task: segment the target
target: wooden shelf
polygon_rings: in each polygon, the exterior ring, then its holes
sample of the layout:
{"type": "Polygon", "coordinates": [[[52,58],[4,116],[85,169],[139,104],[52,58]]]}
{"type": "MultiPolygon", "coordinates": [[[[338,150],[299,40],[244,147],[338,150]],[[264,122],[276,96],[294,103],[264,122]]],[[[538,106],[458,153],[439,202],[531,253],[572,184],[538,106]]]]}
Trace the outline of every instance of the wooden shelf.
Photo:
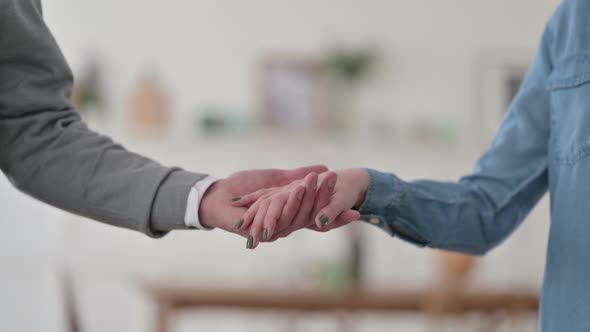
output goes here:
{"type": "Polygon", "coordinates": [[[507,312],[511,314],[537,314],[539,303],[539,297],[536,292],[505,290],[485,290],[451,294],[446,292],[427,290],[359,290],[341,293],[314,291],[245,288],[205,287],[167,283],[153,283],[144,283],[145,288],[157,303],[160,331],[167,331],[168,321],[174,312],[181,310],[194,309],[266,310],[289,312],[297,311],[302,312],[415,312],[436,315],[456,316],[474,312],[491,315],[500,312],[507,312]]]}

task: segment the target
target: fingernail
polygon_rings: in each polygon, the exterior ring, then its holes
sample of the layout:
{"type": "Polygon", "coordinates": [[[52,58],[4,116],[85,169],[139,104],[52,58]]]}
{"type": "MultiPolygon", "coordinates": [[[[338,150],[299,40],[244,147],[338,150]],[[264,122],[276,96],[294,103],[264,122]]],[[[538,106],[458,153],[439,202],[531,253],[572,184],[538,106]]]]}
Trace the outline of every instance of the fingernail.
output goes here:
{"type": "Polygon", "coordinates": [[[263,229],[262,237],[262,241],[266,241],[268,237],[268,229],[266,228],[263,229]]]}
{"type": "Polygon", "coordinates": [[[247,249],[252,249],[253,245],[253,237],[251,236],[249,236],[247,242],[247,249]]]}
{"type": "Polygon", "coordinates": [[[333,189],[334,188],[336,184],[336,180],[334,180],[336,179],[332,180],[328,183],[329,187],[333,189]]]}
{"type": "Polygon", "coordinates": [[[240,198],[242,197],[234,197],[233,199],[232,197],[232,202],[236,202],[242,199],[240,198]]]}
{"type": "Polygon", "coordinates": [[[244,220],[243,218],[239,220],[234,227],[234,229],[239,230],[242,226],[244,224],[244,220]]]}
{"type": "Polygon", "coordinates": [[[322,215],[319,220],[320,220],[321,227],[323,227],[328,224],[329,220],[329,219],[326,215],[322,215]]]}

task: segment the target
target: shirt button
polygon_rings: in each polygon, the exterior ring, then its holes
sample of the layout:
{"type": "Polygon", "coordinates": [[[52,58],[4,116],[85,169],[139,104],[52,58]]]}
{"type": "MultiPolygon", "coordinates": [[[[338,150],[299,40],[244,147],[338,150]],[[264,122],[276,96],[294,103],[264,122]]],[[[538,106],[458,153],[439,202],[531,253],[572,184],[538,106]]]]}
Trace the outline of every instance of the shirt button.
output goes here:
{"type": "Polygon", "coordinates": [[[378,225],[380,223],[380,219],[376,217],[371,217],[369,220],[370,223],[376,225],[378,225]]]}

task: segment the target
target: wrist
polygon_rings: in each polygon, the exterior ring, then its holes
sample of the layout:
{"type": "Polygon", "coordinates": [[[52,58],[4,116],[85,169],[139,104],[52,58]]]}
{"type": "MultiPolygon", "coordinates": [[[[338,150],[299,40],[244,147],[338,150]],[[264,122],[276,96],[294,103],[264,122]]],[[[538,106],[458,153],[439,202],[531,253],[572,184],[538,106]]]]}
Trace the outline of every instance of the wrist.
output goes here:
{"type": "Polygon", "coordinates": [[[203,195],[200,202],[198,209],[199,220],[201,225],[207,228],[212,229],[218,227],[217,222],[215,216],[215,198],[219,190],[220,182],[223,180],[219,180],[212,184],[203,195]]]}
{"type": "Polygon", "coordinates": [[[366,170],[358,168],[353,168],[349,169],[344,169],[335,172],[338,174],[337,191],[346,192],[348,198],[347,201],[351,208],[357,210],[362,206],[365,201],[367,195],[369,183],[369,176],[366,170]]]}
{"type": "Polygon", "coordinates": [[[355,178],[356,190],[355,192],[357,196],[355,202],[354,209],[357,210],[363,205],[366,199],[367,194],[369,185],[369,176],[367,171],[363,169],[354,169],[355,174],[355,178]]]}

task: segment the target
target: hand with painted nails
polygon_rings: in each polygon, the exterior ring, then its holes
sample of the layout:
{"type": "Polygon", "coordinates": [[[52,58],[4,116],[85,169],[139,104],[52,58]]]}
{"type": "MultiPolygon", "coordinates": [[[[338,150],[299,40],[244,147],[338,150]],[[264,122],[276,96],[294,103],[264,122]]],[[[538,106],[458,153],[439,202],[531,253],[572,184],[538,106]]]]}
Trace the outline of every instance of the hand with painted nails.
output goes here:
{"type": "Polygon", "coordinates": [[[308,227],[313,230],[324,232],[347,224],[351,221],[348,216],[352,217],[352,212],[356,213],[356,221],[361,216],[357,211],[365,201],[369,183],[369,177],[367,171],[360,169],[343,169],[335,172],[338,176],[333,192],[328,202],[322,205],[315,215],[314,224],[308,227]]]}
{"type": "MultiPolygon", "coordinates": [[[[274,169],[245,171],[239,172],[225,179],[220,180],[213,184],[206,192],[201,201],[199,208],[199,219],[202,225],[209,228],[218,228],[238,234],[247,237],[251,236],[249,230],[245,230],[240,223],[242,217],[248,210],[247,208],[234,203],[239,201],[245,195],[266,188],[277,188],[290,185],[296,181],[309,178],[309,174],[317,179],[317,174],[328,171],[325,166],[310,166],[292,170],[278,170],[274,169]]],[[[303,206],[306,195],[304,194],[299,207],[303,206]]],[[[285,204],[296,204],[293,199],[285,204]]]]}
{"type": "MultiPolygon", "coordinates": [[[[349,224],[359,218],[359,212],[349,209],[342,209],[339,213],[334,214],[338,207],[345,205],[348,200],[336,203],[334,197],[340,182],[338,173],[333,172],[324,172],[318,178],[312,174],[308,175],[304,180],[294,182],[287,186],[280,188],[269,188],[245,196],[239,201],[233,203],[237,206],[249,206],[248,210],[241,221],[240,228],[245,229],[249,227],[250,233],[246,247],[253,249],[261,242],[270,242],[289,235],[293,232],[303,228],[309,228],[318,231],[326,231],[349,224]],[[318,181],[319,186],[316,192],[315,187],[318,181]],[[314,218],[319,222],[316,226],[314,218]]],[[[349,178],[352,172],[342,172],[349,178]]],[[[348,198],[348,195],[340,194],[341,198],[348,198]]]]}
{"type": "Polygon", "coordinates": [[[287,237],[292,233],[301,229],[311,229],[320,232],[325,232],[332,229],[344,226],[359,219],[360,215],[357,211],[350,209],[344,211],[338,215],[331,217],[327,215],[320,214],[320,211],[333,201],[333,197],[341,181],[338,172],[326,172],[319,175],[319,189],[314,202],[310,205],[312,210],[306,210],[300,211],[301,218],[296,220],[284,230],[277,233],[267,241],[271,242],[280,238],[287,237]],[[319,226],[317,226],[315,220],[319,217],[321,220],[319,226]]]}
{"type": "Polygon", "coordinates": [[[368,175],[364,170],[356,169],[350,169],[324,173],[320,175],[320,188],[327,186],[331,190],[318,192],[312,211],[306,214],[307,218],[294,221],[287,229],[276,234],[268,240],[270,242],[288,236],[293,232],[306,228],[319,232],[326,232],[349,224],[360,219],[360,215],[357,210],[365,199],[368,183],[368,175]],[[335,173],[335,176],[329,175],[335,173]]]}
{"type": "Polygon", "coordinates": [[[276,233],[283,230],[292,223],[303,204],[304,195],[306,195],[307,209],[311,206],[316,195],[318,179],[318,173],[310,173],[303,180],[295,181],[288,185],[282,187],[266,188],[242,197],[238,200],[234,201],[233,205],[237,207],[248,207],[248,209],[236,226],[236,228],[248,231],[249,235],[246,247],[250,249],[256,248],[260,242],[266,241],[276,233]]]}

